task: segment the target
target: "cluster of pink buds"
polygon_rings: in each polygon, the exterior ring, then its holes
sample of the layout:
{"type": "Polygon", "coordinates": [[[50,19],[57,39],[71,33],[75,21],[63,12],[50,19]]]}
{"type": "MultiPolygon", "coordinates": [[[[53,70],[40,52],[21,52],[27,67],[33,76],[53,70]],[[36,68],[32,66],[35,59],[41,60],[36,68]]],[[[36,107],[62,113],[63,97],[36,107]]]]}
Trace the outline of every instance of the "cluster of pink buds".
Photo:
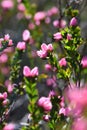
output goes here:
{"type": "Polygon", "coordinates": [[[37,51],[37,55],[41,58],[46,58],[48,56],[49,52],[52,52],[53,51],[53,47],[52,44],[45,45],[47,44],[43,43],[41,46],[41,50],[37,51]]]}
{"type": "Polygon", "coordinates": [[[38,71],[38,67],[35,67],[31,70],[28,66],[24,66],[23,71],[23,75],[26,77],[37,77],[39,73],[38,71]]]}

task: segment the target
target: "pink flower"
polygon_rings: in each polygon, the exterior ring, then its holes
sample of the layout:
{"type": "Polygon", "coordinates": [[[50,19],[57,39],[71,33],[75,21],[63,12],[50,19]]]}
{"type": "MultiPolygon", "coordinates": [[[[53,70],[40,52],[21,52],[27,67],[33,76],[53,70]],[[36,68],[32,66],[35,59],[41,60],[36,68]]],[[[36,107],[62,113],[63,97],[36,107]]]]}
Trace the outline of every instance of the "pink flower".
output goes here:
{"type": "Polygon", "coordinates": [[[48,53],[53,51],[53,47],[52,44],[45,45],[47,44],[43,43],[41,46],[41,50],[39,51],[37,51],[37,55],[41,58],[46,58],[48,54],[48,53]]]}
{"type": "Polygon", "coordinates": [[[46,97],[41,97],[38,101],[38,106],[42,107],[45,111],[50,111],[52,108],[52,102],[51,104],[50,98],[46,97]]]}
{"type": "Polygon", "coordinates": [[[13,1],[11,0],[3,0],[1,3],[2,8],[7,9],[12,9],[14,5],[13,1]]]}
{"type": "Polygon", "coordinates": [[[65,58],[61,58],[63,59],[59,60],[59,64],[62,68],[62,66],[66,66],[67,64],[66,59],[65,58]]]}
{"type": "Polygon", "coordinates": [[[41,58],[46,58],[47,56],[47,52],[45,51],[39,50],[41,51],[37,51],[37,55],[41,58]]]}
{"type": "Polygon", "coordinates": [[[72,35],[71,34],[67,34],[67,39],[68,41],[72,39],[72,35]]]}
{"type": "Polygon", "coordinates": [[[4,107],[5,106],[9,103],[9,102],[8,98],[7,100],[6,98],[5,101],[4,99],[2,103],[4,107]]]}
{"type": "Polygon", "coordinates": [[[47,44],[43,43],[41,46],[41,49],[44,51],[48,52],[48,51],[52,52],[53,51],[53,47],[52,44],[45,45],[47,44]]]}
{"type": "Polygon", "coordinates": [[[23,73],[25,77],[29,77],[30,73],[30,68],[28,66],[24,66],[23,71],[23,73]]]}
{"type": "Polygon", "coordinates": [[[31,71],[30,68],[28,66],[24,66],[23,71],[24,76],[27,77],[34,77],[38,76],[39,72],[38,71],[38,67],[34,67],[31,71]]]}
{"type": "Polygon", "coordinates": [[[28,27],[29,27],[30,30],[33,30],[35,28],[35,24],[33,23],[29,23],[28,27]]]}
{"type": "Polygon", "coordinates": [[[4,40],[7,41],[10,39],[10,35],[8,34],[7,33],[4,37],[4,40]]]}
{"type": "Polygon", "coordinates": [[[47,16],[51,16],[57,14],[59,12],[58,8],[54,6],[55,7],[53,7],[47,11],[47,16]]]}
{"type": "Polygon", "coordinates": [[[4,92],[3,94],[3,98],[6,99],[7,97],[7,92],[4,92]]]}
{"type": "Polygon", "coordinates": [[[38,74],[38,67],[35,67],[31,70],[30,75],[32,77],[38,76],[39,72],[38,74]]]}
{"type": "Polygon", "coordinates": [[[37,12],[34,16],[34,20],[37,21],[43,20],[46,16],[46,13],[43,11],[39,11],[41,12],[37,12]]]}
{"type": "Polygon", "coordinates": [[[24,41],[28,41],[30,38],[30,34],[29,30],[26,29],[26,31],[25,29],[22,35],[24,41]]]}
{"type": "Polygon", "coordinates": [[[82,117],[75,119],[72,125],[72,130],[87,130],[87,119],[82,117]]]}
{"type": "Polygon", "coordinates": [[[45,23],[48,24],[52,21],[51,20],[50,17],[46,17],[45,19],[45,23]]]}
{"type": "Polygon", "coordinates": [[[23,3],[19,3],[18,6],[18,10],[22,12],[26,11],[25,10],[25,7],[23,3]]]}
{"type": "Polygon", "coordinates": [[[74,16],[70,21],[70,26],[76,26],[77,24],[77,20],[74,16]]]}
{"type": "Polygon", "coordinates": [[[55,33],[53,36],[55,41],[56,40],[58,41],[62,39],[62,34],[59,32],[55,33]]]}
{"type": "Polygon", "coordinates": [[[5,126],[3,129],[4,130],[14,130],[15,126],[13,123],[10,123],[6,125],[5,126]]]}
{"type": "Polygon", "coordinates": [[[66,110],[66,109],[62,107],[61,109],[60,107],[59,114],[64,114],[65,117],[67,115],[66,110]]]}
{"type": "Polygon", "coordinates": [[[52,66],[49,64],[45,64],[45,70],[48,71],[52,70],[52,66]]]}
{"type": "Polygon", "coordinates": [[[8,57],[7,54],[3,53],[0,57],[0,63],[6,63],[8,61],[8,57]]]}
{"type": "Polygon", "coordinates": [[[18,42],[17,47],[19,50],[25,50],[26,48],[26,43],[24,42],[18,42]]]}
{"type": "Polygon", "coordinates": [[[54,20],[53,23],[54,28],[55,27],[59,27],[59,21],[58,20],[54,20]]]}
{"type": "Polygon", "coordinates": [[[82,66],[83,68],[87,68],[87,56],[84,56],[81,61],[82,66]]]}

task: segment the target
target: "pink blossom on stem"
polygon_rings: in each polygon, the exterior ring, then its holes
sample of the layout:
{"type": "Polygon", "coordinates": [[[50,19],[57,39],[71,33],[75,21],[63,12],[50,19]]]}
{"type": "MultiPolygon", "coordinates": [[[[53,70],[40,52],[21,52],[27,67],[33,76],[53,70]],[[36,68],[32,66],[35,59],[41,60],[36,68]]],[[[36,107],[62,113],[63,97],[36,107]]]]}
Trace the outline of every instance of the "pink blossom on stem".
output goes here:
{"type": "Polygon", "coordinates": [[[21,50],[25,50],[26,48],[26,43],[24,42],[18,42],[17,47],[17,49],[21,50]]]}
{"type": "Polygon", "coordinates": [[[62,66],[66,66],[67,64],[67,62],[65,58],[61,58],[63,59],[59,60],[59,64],[62,68],[62,66]]]}
{"type": "Polygon", "coordinates": [[[77,20],[74,16],[70,21],[70,26],[76,26],[77,24],[77,20]]]}
{"type": "Polygon", "coordinates": [[[46,97],[41,97],[38,101],[38,106],[42,107],[45,111],[50,111],[52,108],[52,102],[51,104],[50,98],[46,97]]]}
{"type": "Polygon", "coordinates": [[[67,115],[66,110],[63,106],[61,109],[60,107],[59,114],[64,114],[65,117],[67,115]]]}
{"type": "Polygon", "coordinates": [[[24,66],[23,71],[23,75],[26,77],[34,77],[38,76],[39,72],[38,71],[38,67],[35,67],[31,70],[28,66],[24,66]]]}
{"type": "Polygon", "coordinates": [[[41,58],[46,58],[48,54],[48,53],[53,51],[53,47],[52,44],[45,45],[47,44],[43,43],[41,46],[41,50],[39,51],[37,51],[37,55],[41,58]]]}
{"type": "Polygon", "coordinates": [[[62,39],[62,34],[60,32],[56,32],[58,33],[53,34],[54,40],[57,40],[58,41],[62,39]]]}

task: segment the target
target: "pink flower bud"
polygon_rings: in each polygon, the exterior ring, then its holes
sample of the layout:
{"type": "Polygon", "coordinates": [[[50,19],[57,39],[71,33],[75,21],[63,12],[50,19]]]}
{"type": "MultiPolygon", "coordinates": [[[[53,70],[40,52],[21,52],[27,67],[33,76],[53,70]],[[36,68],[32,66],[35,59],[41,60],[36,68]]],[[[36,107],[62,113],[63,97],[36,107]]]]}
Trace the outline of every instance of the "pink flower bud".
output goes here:
{"type": "Polygon", "coordinates": [[[28,30],[24,30],[23,34],[22,37],[23,35],[23,40],[26,41],[28,41],[30,38],[30,32],[28,30]]]}
{"type": "Polygon", "coordinates": [[[54,40],[57,40],[58,41],[62,39],[62,34],[59,32],[56,33],[52,36],[54,36],[54,40]]]}
{"type": "Polygon", "coordinates": [[[27,77],[34,77],[38,76],[39,72],[38,71],[38,67],[34,67],[31,71],[30,68],[28,66],[24,66],[23,71],[24,76],[27,77]]]}
{"type": "Polygon", "coordinates": [[[26,48],[26,43],[24,42],[18,42],[17,47],[19,50],[25,50],[26,48]]]}
{"type": "Polygon", "coordinates": [[[28,66],[24,66],[23,70],[23,74],[26,78],[27,77],[30,75],[30,68],[28,66]]]}
{"type": "Polygon", "coordinates": [[[31,70],[30,75],[32,77],[38,76],[39,72],[38,74],[38,67],[35,67],[31,70]]]}
{"type": "Polygon", "coordinates": [[[51,104],[50,98],[46,97],[41,97],[38,101],[38,106],[42,107],[45,111],[50,111],[52,108],[52,102],[51,104]]]}
{"type": "Polygon", "coordinates": [[[62,66],[66,66],[67,63],[65,58],[62,58],[59,62],[59,64],[62,68],[62,66]]]}
{"type": "Polygon", "coordinates": [[[8,98],[7,97],[7,92],[4,92],[3,95],[4,99],[8,98]]]}
{"type": "Polygon", "coordinates": [[[77,20],[74,16],[70,21],[70,26],[76,26],[77,24],[77,20]]]}
{"type": "Polygon", "coordinates": [[[2,102],[3,106],[6,106],[8,103],[9,102],[8,99],[6,99],[2,102]]]}

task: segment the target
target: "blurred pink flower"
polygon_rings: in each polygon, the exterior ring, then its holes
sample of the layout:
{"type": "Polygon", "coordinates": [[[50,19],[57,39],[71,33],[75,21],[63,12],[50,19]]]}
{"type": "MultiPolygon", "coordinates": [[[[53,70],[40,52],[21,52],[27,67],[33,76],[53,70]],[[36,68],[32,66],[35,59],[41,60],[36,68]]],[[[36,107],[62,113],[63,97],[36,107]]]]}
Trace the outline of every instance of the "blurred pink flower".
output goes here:
{"type": "Polygon", "coordinates": [[[62,34],[60,32],[56,32],[58,33],[53,34],[54,40],[57,40],[58,41],[62,39],[62,34]]]}
{"type": "Polygon", "coordinates": [[[66,110],[66,108],[62,107],[61,109],[60,107],[59,114],[64,114],[65,117],[67,115],[66,110]]]}
{"type": "Polygon", "coordinates": [[[38,106],[42,107],[45,111],[50,111],[52,108],[52,102],[51,104],[50,98],[46,97],[41,97],[38,101],[38,106]]]}
{"type": "Polygon", "coordinates": [[[1,3],[1,7],[5,9],[12,9],[14,5],[14,4],[13,0],[3,0],[1,3]]]}
{"type": "Polygon", "coordinates": [[[18,8],[19,11],[24,12],[25,11],[25,7],[23,3],[19,3],[17,8],[18,8]]]}
{"type": "Polygon", "coordinates": [[[6,53],[3,53],[0,57],[0,63],[6,63],[8,61],[8,57],[6,53]]]}
{"type": "Polygon", "coordinates": [[[59,64],[62,68],[62,66],[66,66],[67,64],[67,62],[65,58],[63,58],[59,60],[59,64]]]}
{"type": "Polygon", "coordinates": [[[46,16],[46,13],[43,11],[39,11],[41,12],[37,12],[34,16],[34,20],[37,21],[43,20],[46,16]]]}
{"type": "Polygon", "coordinates": [[[32,30],[35,28],[35,24],[33,23],[29,23],[28,27],[31,31],[32,30]]]}
{"type": "Polygon", "coordinates": [[[49,64],[45,64],[45,70],[48,71],[52,70],[52,66],[49,64]]]}
{"type": "Polygon", "coordinates": [[[10,35],[8,34],[7,33],[4,37],[4,40],[7,41],[10,39],[10,35]]]}
{"type": "Polygon", "coordinates": [[[58,8],[54,6],[55,7],[53,7],[47,11],[47,16],[51,16],[57,14],[59,12],[58,8]]]}
{"type": "Polygon", "coordinates": [[[27,30],[24,30],[22,36],[24,41],[28,41],[30,38],[30,34],[29,30],[25,29],[27,30]]]}
{"type": "Polygon", "coordinates": [[[83,68],[87,68],[87,56],[84,56],[81,61],[82,66],[83,68]]]}
{"type": "Polygon", "coordinates": [[[82,117],[75,119],[72,125],[72,130],[87,130],[87,119],[82,117]]]}
{"type": "Polygon", "coordinates": [[[19,50],[25,50],[26,48],[26,43],[24,42],[18,42],[17,47],[19,50]]]}
{"type": "Polygon", "coordinates": [[[10,124],[5,125],[3,129],[4,130],[14,130],[15,126],[13,123],[8,123],[10,124]]]}

